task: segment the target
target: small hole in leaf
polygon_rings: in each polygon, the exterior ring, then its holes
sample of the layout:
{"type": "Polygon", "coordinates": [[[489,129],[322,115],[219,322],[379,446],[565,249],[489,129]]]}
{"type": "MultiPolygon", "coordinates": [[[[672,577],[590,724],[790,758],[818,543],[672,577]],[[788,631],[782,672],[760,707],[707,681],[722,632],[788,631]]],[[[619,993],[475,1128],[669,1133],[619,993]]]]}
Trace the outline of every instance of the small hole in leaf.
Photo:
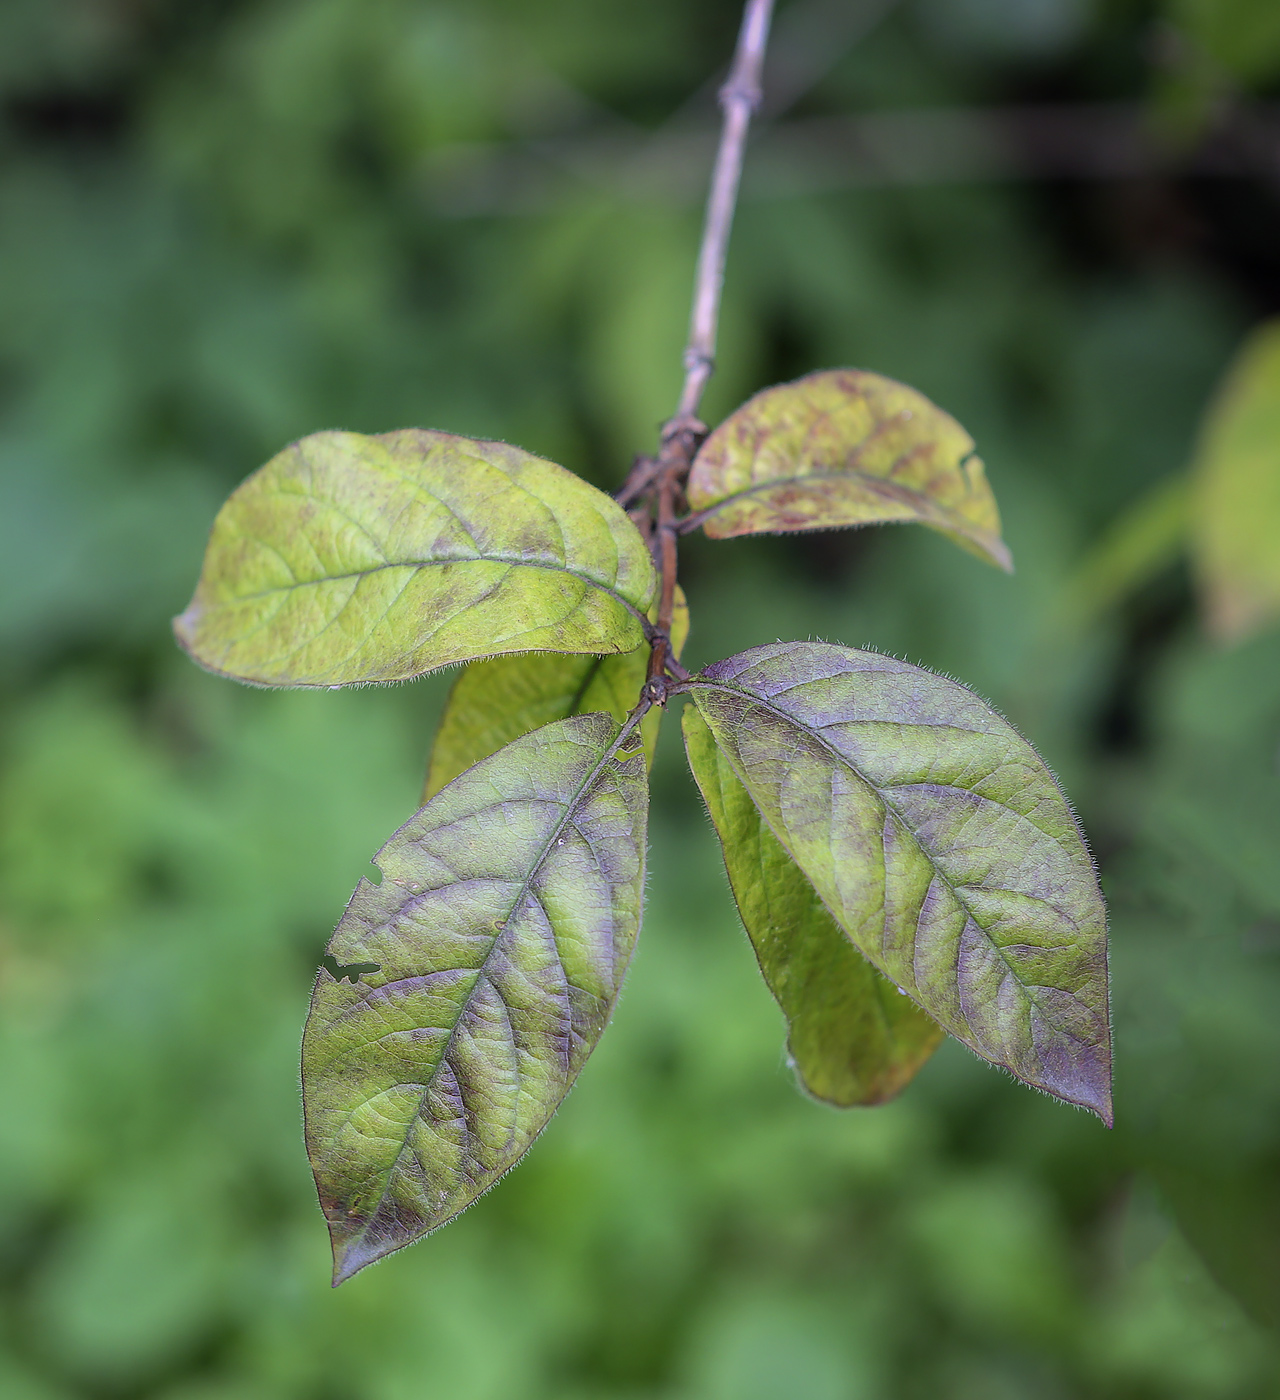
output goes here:
{"type": "Polygon", "coordinates": [[[325,954],[321,960],[322,967],[337,981],[347,980],[354,985],[363,976],[380,972],[380,965],[368,962],[359,962],[347,965],[340,964],[330,954],[325,954]]]}
{"type": "Polygon", "coordinates": [[[364,873],[364,877],[373,885],[378,886],[382,885],[383,873],[379,867],[371,861],[364,873]]]}

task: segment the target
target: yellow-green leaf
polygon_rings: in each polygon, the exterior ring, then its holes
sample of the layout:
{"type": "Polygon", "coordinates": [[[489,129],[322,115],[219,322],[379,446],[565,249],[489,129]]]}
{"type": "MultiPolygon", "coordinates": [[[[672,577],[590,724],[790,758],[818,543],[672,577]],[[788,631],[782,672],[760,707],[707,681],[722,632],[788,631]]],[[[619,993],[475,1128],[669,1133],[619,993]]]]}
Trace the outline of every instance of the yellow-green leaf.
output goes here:
{"type": "Polygon", "coordinates": [[[1195,570],[1209,629],[1223,640],[1240,640],[1280,619],[1280,318],[1256,330],[1239,351],[1208,413],[1192,469],[1192,545],[1195,570]]]}
{"type": "MultiPolygon", "coordinates": [[[[424,802],[472,765],[521,736],[541,726],[577,714],[604,711],[621,722],[637,704],[647,673],[650,648],[646,645],[623,655],[585,657],[553,654],[528,654],[473,662],[464,669],[451,690],[434,740],[423,797],[424,802]]],[[[688,609],[683,593],[678,587],[671,639],[678,659],[688,633],[688,609]]],[[[655,706],[640,725],[648,760],[652,764],[662,712],[655,706]]]]}
{"type": "Polygon", "coordinates": [[[174,625],[179,641],[203,667],[261,685],[325,686],[401,680],[481,656],[534,650],[579,653],[629,652],[639,645],[656,578],[644,539],[615,502],[568,471],[514,447],[425,430],[406,430],[377,436],[327,431],[302,439],[280,454],[236,489],[216,518],[195,597],[174,625]]]}
{"type": "Polygon", "coordinates": [[[812,1096],[840,1107],[883,1103],[897,1094],[912,1079],[943,1038],[943,1030],[857,951],[787,851],[771,832],[696,708],[688,705],[682,718],[688,760],[719,836],[733,894],[764,977],[788,1022],[788,1051],[801,1084],[812,1096]]]}
{"type": "Polygon", "coordinates": [[[912,388],[876,374],[855,370],[822,371],[759,393],[731,415],[705,440],[687,483],[689,504],[712,538],[906,521],[927,525],[1002,568],[1012,569],[1011,556],[1000,536],[999,512],[972,439],[957,422],[912,388]]]}

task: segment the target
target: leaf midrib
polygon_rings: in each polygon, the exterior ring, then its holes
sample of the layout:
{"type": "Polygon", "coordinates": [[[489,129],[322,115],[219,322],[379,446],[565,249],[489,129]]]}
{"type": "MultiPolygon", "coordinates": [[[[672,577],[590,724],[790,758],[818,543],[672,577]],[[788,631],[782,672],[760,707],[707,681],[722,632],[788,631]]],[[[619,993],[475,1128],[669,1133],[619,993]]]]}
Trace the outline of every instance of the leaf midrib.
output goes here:
{"type": "Polygon", "coordinates": [[[422,1093],[405,1130],[400,1147],[386,1172],[387,1182],[377,1202],[354,1239],[363,1239],[387,1200],[396,1171],[409,1148],[408,1137],[414,1123],[418,1120],[428,1095],[437,1082],[441,1068],[446,1062],[473,994],[486,974],[499,942],[532,886],[533,881],[554,848],[557,840],[571,820],[585,794],[594,784],[639,721],[638,717],[631,716],[621,728],[601,758],[593,767],[565,806],[564,813],[553,828],[516,895],[500,927],[495,931],[470,989],[459,1005],[458,1013],[436,1063],[422,1088],[422,1093]]]}
{"type": "Polygon", "coordinates": [[[567,574],[612,597],[641,622],[646,615],[618,591],[581,570],[562,564],[531,560],[522,556],[492,553],[454,558],[390,561],[363,569],[325,575],[315,579],[303,579],[254,592],[235,595],[216,606],[228,606],[264,598],[306,587],[318,587],[327,583],[365,578],[390,569],[417,569],[442,566],[493,563],[567,574]]]}
{"type": "Polygon", "coordinates": [[[918,490],[903,485],[887,477],[877,476],[855,469],[836,471],[826,470],[773,478],[757,482],[711,503],[696,513],[703,518],[710,518],[726,508],[748,497],[781,487],[826,481],[851,482],[856,485],[866,484],[872,487],[890,487],[890,494],[901,493],[903,497],[910,497],[911,503],[922,502],[929,509],[920,513],[946,517],[947,526],[956,527],[956,521],[967,532],[991,536],[991,532],[962,515],[957,508],[941,504],[918,490]]]}

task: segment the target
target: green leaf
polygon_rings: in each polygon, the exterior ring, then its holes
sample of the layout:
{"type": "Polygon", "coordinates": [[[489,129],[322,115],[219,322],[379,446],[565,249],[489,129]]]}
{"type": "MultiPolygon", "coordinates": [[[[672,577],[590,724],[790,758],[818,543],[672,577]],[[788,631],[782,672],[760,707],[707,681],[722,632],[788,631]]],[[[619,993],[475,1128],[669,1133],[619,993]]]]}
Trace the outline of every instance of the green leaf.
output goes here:
{"type": "Polygon", "coordinates": [[[174,625],[180,643],[206,669],[261,685],[325,686],[401,680],[476,657],[535,650],[587,653],[629,652],[641,643],[656,577],[646,544],[618,504],[563,468],[507,445],[423,430],[407,430],[371,437],[341,432],[318,433],[293,444],[240,486],[217,515],[194,599],[174,625]]]}
{"type": "Polygon", "coordinates": [[[764,977],[788,1022],[788,1049],[801,1084],[812,1096],[841,1107],[885,1103],[911,1080],[942,1039],[943,1030],[862,956],[825,908],[815,890],[767,826],[695,707],[685,707],[683,726],[688,760],[719,836],[732,891],[764,977]]]}
{"type": "Polygon", "coordinates": [[[1000,516],[972,439],[958,423],[914,389],[882,376],[858,370],[822,371],[761,392],[733,413],[708,437],[697,456],[688,482],[688,502],[709,536],[719,538],[766,532],[809,530],[899,521],[918,522],[941,532],[965,548],[1011,572],[1011,555],[1000,537],[1000,516]]]}
{"type": "Polygon", "coordinates": [[[942,1026],[982,1056],[1032,1085],[1111,1119],[1105,911],[1090,857],[1067,803],[1041,759],[1010,725],[964,687],[922,669],[872,652],[800,642],[756,648],[708,668],[689,685],[715,739],[767,822],[856,946],[942,1026]]]}
{"type": "MultiPolygon", "coordinates": [[[[606,711],[622,722],[636,705],[647,674],[650,648],[645,645],[628,654],[603,657],[528,654],[473,662],[464,669],[451,690],[435,737],[424,792],[424,802],[472,765],[518,737],[548,723],[580,713],[606,711]]],[[[672,633],[673,650],[678,659],[688,634],[688,607],[678,586],[672,633]]],[[[655,706],[642,722],[641,731],[648,761],[651,766],[663,711],[655,706]]]]}
{"type": "Polygon", "coordinates": [[[476,1199],[525,1152],[569,1089],[611,1014],[639,927],[644,870],[647,782],[642,754],[623,757],[628,732],[604,714],[569,718],[525,736],[472,768],[432,799],[377,854],[383,883],[360,882],[327,950],[340,966],[377,965],[353,984],[320,970],[302,1047],[307,1147],[335,1253],[334,1283],[445,1223],[476,1199]]]}
{"type": "Polygon", "coordinates": [[[1267,323],[1246,340],[1208,412],[1193,467],[1192,503],[1193,559],[1210,631],[1224,640],[1237,641],[1273,623],[1280,615],[1280,318],[1267,323]]]}

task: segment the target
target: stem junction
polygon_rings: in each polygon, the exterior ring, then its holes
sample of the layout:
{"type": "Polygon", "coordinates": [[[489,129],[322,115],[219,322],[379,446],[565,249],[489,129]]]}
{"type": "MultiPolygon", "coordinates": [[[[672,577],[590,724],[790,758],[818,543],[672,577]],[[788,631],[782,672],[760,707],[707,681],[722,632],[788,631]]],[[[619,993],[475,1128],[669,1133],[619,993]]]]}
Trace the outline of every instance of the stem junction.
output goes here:
{"type": "Polygon", "coordinates": [[[651,703],[664,704],[668,693],[668,677],[684,681],[689,675],[672,654],[670,634],[674,609],[681,521],[677,513],[684,504],[684,486],[695,456],[709,430],[697,416],[704,390],[713,371],[727,248],[736,205],[750,119],[762,98],[761,78],[774,0],[747,0],[730,74],[719,94],[724,120],[710,187],[697,266],[688,341],[683,358],[685,377],[676,412],[662,427],[658,456],[638,458],[616,498],[632,515],[649,537],[661,583],[657,621],[649,633],[651,655],[644,695],[651,703]]]}

